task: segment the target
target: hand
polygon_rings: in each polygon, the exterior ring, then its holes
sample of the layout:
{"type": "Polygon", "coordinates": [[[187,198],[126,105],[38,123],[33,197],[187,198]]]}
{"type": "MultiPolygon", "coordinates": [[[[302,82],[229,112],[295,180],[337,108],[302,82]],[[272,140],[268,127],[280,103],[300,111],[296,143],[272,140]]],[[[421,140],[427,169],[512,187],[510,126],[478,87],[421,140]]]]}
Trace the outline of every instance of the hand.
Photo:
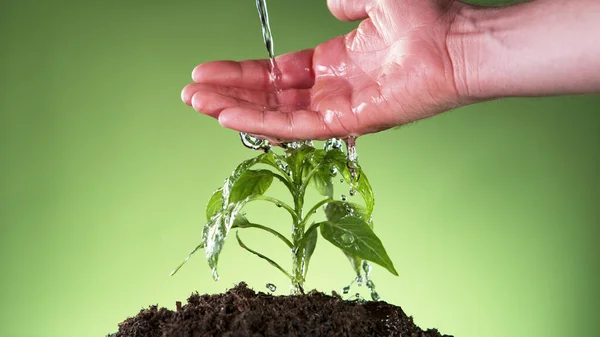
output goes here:
{"type": "Polygon", "coordinates": [[[218,119],[222,126],[256,135],[288,141],[292,140],[340,138],[371,133],[425,118],[461,105],[461,96],[456,88],[453,67],[446,43],[453,20],[462,4],[449,0],[329,0],[328,5],[333,14],[341,20],[363,20],[356,30],[321,44],[315,48],[279,56],[276,60],[283,76],[275,83],[279,91],[273,90],[268,59],[237,62],[219,61],[202,64],[193,70],[193,83],[185,87],[182,93],[183,101],[198,111],[218,119]]]}

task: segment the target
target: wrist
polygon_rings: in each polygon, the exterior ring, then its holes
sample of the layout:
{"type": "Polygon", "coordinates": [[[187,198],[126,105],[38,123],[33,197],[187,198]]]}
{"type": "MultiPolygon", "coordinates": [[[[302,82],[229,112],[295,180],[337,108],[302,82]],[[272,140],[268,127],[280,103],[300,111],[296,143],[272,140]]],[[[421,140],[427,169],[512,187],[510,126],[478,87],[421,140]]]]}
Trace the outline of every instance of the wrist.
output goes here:
{"type": "Polygon", "coordinates": [[[498,51],[493,51],[493,45],[489,43],[493,31],[485,31],[484,24],[487,9],[461,4],[450,27],[446,42],[450,58],[453,66],[455,86],[461,101],[471,103],[479,102],[496,98],[502,95],[491,86],[490,82],[499,81],[485,67],[499,71],[500,64],[494,64],[498,58],[498,51]]]}
{"type": "Polygon", "coordinates": [[[597,31],[600,31],[600,3],[596,0],[579,0],[574,2],[555,0],[537,0],[528,3],[502,8],[480,8],[466,5],[461,6],[450,28],[447,39],[448,52],[453,63],[455,81],[458,93],[463,100],[473,102],[511,96],[541,96],[563,94],[579,94],[600,91],[600,46],[597,42],[597,31]]]}

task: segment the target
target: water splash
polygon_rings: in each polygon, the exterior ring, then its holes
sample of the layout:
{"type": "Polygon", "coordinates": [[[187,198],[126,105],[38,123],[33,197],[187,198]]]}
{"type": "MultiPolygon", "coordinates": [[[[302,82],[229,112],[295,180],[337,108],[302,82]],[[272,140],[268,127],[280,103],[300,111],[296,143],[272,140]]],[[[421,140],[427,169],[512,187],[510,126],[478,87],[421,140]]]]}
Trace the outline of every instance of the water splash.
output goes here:
{"type": "Polygon", "coordinates": [[[243,145],[247,147],[248,148],[255,150],[262,150],[266,152],[267,152],[271,149],[271,145],[269,141],[267,140],[258,138],[247,133],[241,132],[240,135],[241,140],[243,145]]]}
{"type": "MultiPolygon", "coordinates": [[[[275,108],[279,107],[278,95],[281,91],[278,87],[278,85],[281,81],[282,73],[275,59],[274,46],[274,42],[270,24],[266,0],[256,0],[256,5],[262,29],[263,40],[269,56],[270,71],[269,74],[273,90],[275,93],[275,108]]],[[[262,150],[267,152],[271,149],[271,145],[269,141],[243,132],[239,135],[244,146],[254,150],[262,150]]]]}
{"type": "Polygon", "coordinates": [[[347,154],[347,163],[346,163],[350,173],[350,179],[351,177],[350,186],[351,190],[355,190],[359,178],[358,174],[359,170],[358,161],[358,156],[356,148],[356,136],[348,136],[345,140],[347,151],[346,156],[347,154]]]}
{"type": "Polygon", "coordinates": [[[275,285],[271,283],[268,283],[265,285],[267,289],[271,292],[275,292],[277,289],[276,285],[275,285]]]}
{"type": "Polygon", "coordinates": [[[274,45],[274,41],[270,25],[268,12],[266,0],[256,0],[256,5],[261,23],[263,38],[264,43],[268,53],[270,62],[270,73],[271,81],[273,88],[275,92],[279,92],[278,84],[281,80],[282,74],[275,59],[274,45]]]}
{"type": "Polygon", "coordinates": [[[379,294],[376,292],[375,285],[370,276],[371,269],[371,265],[368,261],[364,260],[363,260],[362,264],[362,268],[364,272],[364,277],[366,281],[366,285],[370,292],[371,299],[374,301],[378,301],[381,299],[379,294]]]}
{"type": "Polygon", "coordinates": [[[324,143],[324,150],[329,151],[335,150],[339,150],[341,149],[343,145],[341,140],[336,138],[331,138],[324,143]]]}

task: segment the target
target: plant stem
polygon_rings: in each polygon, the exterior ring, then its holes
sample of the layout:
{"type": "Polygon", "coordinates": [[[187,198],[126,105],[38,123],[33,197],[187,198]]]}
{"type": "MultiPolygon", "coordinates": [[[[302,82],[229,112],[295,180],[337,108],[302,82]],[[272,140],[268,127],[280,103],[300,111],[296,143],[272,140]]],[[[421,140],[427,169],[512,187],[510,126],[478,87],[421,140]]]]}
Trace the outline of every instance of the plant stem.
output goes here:
{"type": "Polygon", "coordinates": [[[304,261],[305,251],[305,247],[302,245],[304,237],[304,230],[303,207],[304,197],[303,193],[294,194],[295,213],[299,216],[295,220],[292,227],[292,240],[293,246],[292,251],[293,257],[292,280],[294,289],[294,293],[303,292],[304,275],[305,259],[304,261]]]}

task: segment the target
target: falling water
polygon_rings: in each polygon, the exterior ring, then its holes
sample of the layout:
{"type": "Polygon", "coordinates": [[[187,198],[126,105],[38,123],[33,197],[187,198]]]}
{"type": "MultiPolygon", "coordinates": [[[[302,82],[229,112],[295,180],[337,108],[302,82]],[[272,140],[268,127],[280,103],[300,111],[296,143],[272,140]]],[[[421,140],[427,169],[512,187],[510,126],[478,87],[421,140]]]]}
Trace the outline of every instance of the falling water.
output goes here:
{"type": "MultiPolygon", "coordinates": [[[[279,93],[278,83],[281,82],[282,73],[275,59],[273,36],[271,30],[266,0],[256,0],[256,5],[261,24],[263,39],[265,45],[269,56],[270,74],[271,83],[274,92],[279,93]]],[[[256,150],[260,150],[269,151],[271,145],[269,141],[242,132],[240,135],[241,140],[244,146],[256,150]]],[[[278,96],[276,93],[275,98],[275,105],[279,107],[278,96]]]]}

